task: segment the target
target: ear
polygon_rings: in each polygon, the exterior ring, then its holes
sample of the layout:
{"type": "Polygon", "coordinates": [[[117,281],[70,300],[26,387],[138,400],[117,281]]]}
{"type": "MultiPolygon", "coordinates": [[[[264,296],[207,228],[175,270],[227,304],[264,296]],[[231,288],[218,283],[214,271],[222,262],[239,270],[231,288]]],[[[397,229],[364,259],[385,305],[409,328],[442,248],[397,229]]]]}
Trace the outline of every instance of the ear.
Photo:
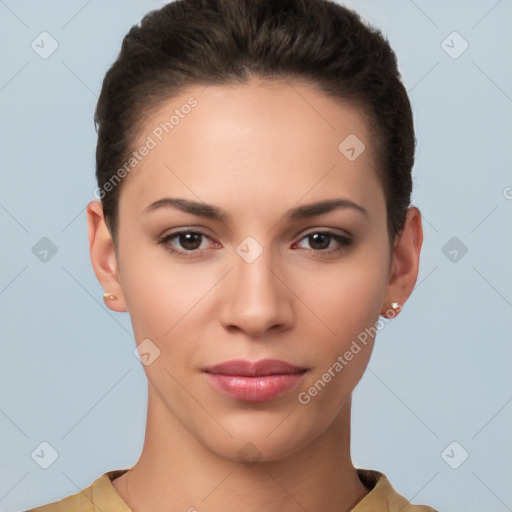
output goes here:
{"type": "Polygon", "coordinates": [[[423,237],[421,214],[418,208],[411,206],[408,209],[404,226],[401,232],[395,238],[389,281],[385,295],[385,302],[382,306],[382,315],[387,317],[386,313],[391,313],[391,316],[395,316],[401,310],[399,309],[394,313],[390,305],[395,302],[403,306],[414,289],[417,280],[421,247],[422,247],[423,237]]]}
{"type": "Polygon", "coordinates": [[[101,201],[91,201],[87,207],[87,219],[90,257],[95,274],[104,291],[109,293],[117,297],[117,299],[104,298],[106,304],[111,310],[119,312],[127,311],[126,305],[122,291],[119,276],[117,272],[117,260],[112,239],[104,218],[102,205],[101,201]]]}

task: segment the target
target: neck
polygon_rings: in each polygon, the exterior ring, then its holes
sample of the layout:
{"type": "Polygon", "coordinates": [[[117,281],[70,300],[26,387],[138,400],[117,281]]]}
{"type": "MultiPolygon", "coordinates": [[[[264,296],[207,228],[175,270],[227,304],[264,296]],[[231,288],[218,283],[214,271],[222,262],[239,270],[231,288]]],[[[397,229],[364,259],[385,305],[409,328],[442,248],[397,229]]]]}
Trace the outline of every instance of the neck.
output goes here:
{"type": "Polygon", "coordinates": [[[204,510],[230,512],[242,510],[249,512],[302,512],[306,510],[322,510],[326,512],[349,512],[369,491],[359,479],[350,458],[350,413],[351,401],[349,397],[328,429],[308,445],[288,456],[279,460],[244,462],[220,456],[199,443],[163,405],[150,388],[149,393],[145,442],[140,458],[130,471],[113,481],[114,487],[133,512],[151,512],[198,511],[204,510]]]}

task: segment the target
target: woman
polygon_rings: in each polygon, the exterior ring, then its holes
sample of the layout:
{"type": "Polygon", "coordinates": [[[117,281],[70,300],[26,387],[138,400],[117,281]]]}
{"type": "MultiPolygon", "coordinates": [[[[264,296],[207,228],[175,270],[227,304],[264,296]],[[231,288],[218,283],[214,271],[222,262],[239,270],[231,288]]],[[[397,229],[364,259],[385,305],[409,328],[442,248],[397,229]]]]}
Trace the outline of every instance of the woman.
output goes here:
{"type": "Polygon", "coordinates": [[[125,36],[120,54],[105,77],[96,112],[98,199],[87,206],[91,261],[109,309],[130,314],[140,358],[148,379],[147,431],[141,456],[132,468],[106,472],[83,491],[34,511],[242,511],[434,511],[430,507],[411,504],[396,492],[382,472],[353,467],[350,454],[351,394],[367,367],[379,324],[397,315],[416,284],[422,239],[421,212],[410,204],[414,135],[410,104],[398,72],[394,53],[379,32],[364,25],[355,13],[327,0],[179,0],[149,14],[125,36]]]}

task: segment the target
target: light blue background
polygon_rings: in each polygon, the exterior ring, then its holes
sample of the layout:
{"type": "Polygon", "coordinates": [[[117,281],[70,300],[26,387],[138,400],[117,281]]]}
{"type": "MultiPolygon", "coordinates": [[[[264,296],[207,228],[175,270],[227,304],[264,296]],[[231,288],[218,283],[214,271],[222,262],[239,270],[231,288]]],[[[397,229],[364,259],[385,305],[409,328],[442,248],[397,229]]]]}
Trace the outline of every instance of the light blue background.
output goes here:
{"type": "MultiPolygon", "coordinates": [[[[368,369],[353,395],[353,464],[385,472],[395,489],[415,503],[426,503],[442,511],[507,511],[512,507],[512,387],[510,322],[512,315],[512,185],[512,2],[502,1],[353,0],[346,3],[384,31],[395,50],[413,106],[418,142],[413,203],[423,211],[425,238],[418,284],[401,315],[380,332],[368,369]],[[440,43],[455,30],[470,44],[467,50],[455,60],[446,53],[440,43]],[[470,454],[466,461],[453,470],[440,455],[453,440],[470,454]],[[454,263],[441,250],[455,236],[469,251],[454,263]]],[[[160,1],[0,1],[0,102],[1,120],[0,223],[2,238],[0,281],[1,334],[0,381],[0,511],[15,512],[60,499],[84,488],[106,471],[132,466],[138,458],[144,438],[147,383],[142,367],[131,351],[136,347],[128,315],[113,313],[103,305],[102,290],[93,273],[88,254],[85,206],[93,198],[96,136],[93,124],[93,113],[104,74],[117,55],[123,36],[146,12],[165,4],[160,1]],[[35,463],[30,454],[44,440],[57,450],[59,458],[46,470],[35,463]],[[54,54],[43,60],[31,47],[31,42],[45,30],[60,44],[54,54]],[[31,248],[44,236],[56,245],[58,252],[45,264],[35,257],[31,248]]],[[[451,459],[457,462],[462,449],[456,448],[451,459]]]]}

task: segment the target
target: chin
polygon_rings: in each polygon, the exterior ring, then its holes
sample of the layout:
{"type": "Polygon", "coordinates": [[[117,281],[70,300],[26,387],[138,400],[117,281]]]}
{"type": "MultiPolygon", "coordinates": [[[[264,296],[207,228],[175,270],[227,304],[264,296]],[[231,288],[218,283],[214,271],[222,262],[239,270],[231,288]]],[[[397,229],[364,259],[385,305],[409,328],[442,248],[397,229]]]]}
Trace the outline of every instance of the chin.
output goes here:
{"type": "Polygon", "coordinates": [[[219,456],[230,460],[242,463],[250,467],[257,461],[261,462],[281,460],[301,450],[319,436],[324,428],[316,422],[311,425],[307,425],[307,421],[298,421],[298,415],[292,420],[293,413],[287,418],[290,408],[286,410],[274,415],[266,420],[260,418],[256,421],[252,421],[250,417],[236,420],[231,423],[218,418],[220,422],[233,437],[218,429],[213,437],[211,430],[202,433],[202,444],[219,456]]]}

